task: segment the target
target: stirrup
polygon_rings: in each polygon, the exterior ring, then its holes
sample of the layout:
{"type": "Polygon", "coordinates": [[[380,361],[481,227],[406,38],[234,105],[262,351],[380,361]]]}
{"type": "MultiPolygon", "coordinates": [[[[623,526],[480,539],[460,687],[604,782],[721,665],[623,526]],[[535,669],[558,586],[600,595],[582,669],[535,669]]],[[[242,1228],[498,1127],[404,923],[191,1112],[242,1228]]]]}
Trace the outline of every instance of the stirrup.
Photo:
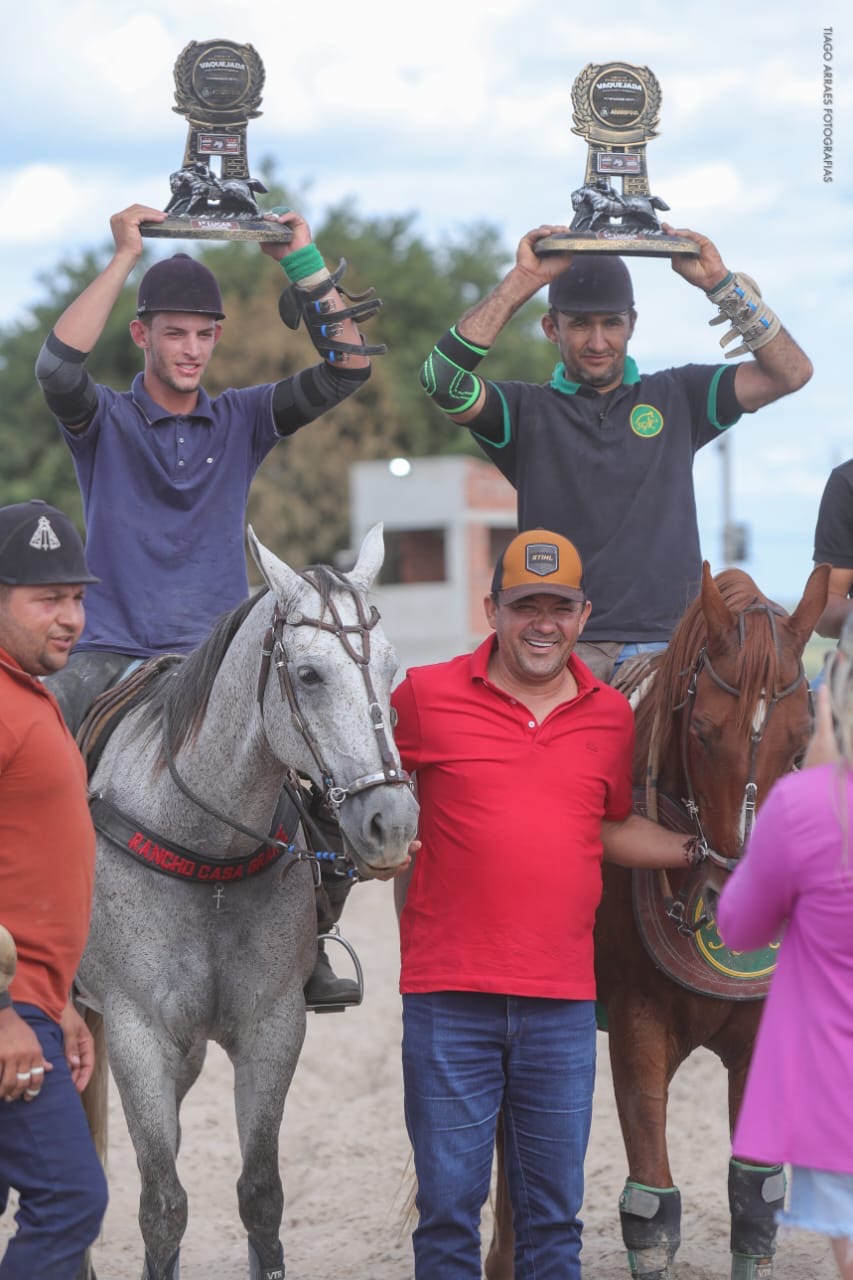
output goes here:
{"type": "Polygon", "coordinates": [[[357,999],[339,1003],[316,1004],[306,1003],[306,1011],[318,1013],[341,1012],[351,1007],[356,1007],[363,1002],[364,994],[364,982],[362,965],[354,948],[348,940],[341,935],[338,924],[333,924],[328,932],[322,933],[317,936],[318,943],[329,941],[337,942],[344,947],[353,963],[358,990],[357,999]]]}

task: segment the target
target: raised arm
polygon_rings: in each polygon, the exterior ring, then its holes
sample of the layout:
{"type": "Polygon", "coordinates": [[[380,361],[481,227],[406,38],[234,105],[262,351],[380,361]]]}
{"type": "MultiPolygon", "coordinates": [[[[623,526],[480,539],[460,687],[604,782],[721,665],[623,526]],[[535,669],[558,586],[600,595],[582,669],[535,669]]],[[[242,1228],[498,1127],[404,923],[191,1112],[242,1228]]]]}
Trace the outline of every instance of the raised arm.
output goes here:
{"type": "Polygon", "coordinates": [[[164,212],[140,205],[134,205],[112,216],[110,224],[115,244],[113,257],[104,269],[64,311],[54,326],[54,333],[61,343],[87,355],[93,349],[101,335],[116,302],[132,270],[142,254],[143,244],[139,226],[142,221],[162,221],[166,216],[164,212]]]}
{"type": "Polygon", "coordinates": [[[534,245],[549,235],[567,232],[565,227],[543,225],[525,234],[519,243],[514,264],[500,283],[492,291],[476,304],[440,339],[422,367],[421,385],[442,411],[462,424],[470,423],[480,414],[486,399],[486,385],[472,372],[509,321],[530,297],[571,266],[571,253],[563,252],[537,256],[534,245]]]}
{"type": "Polygon", "coordinates": [[[266,215],[268,219],[291,227],[293,235],[289,242],[261,242],[261,250],[280,264],[291,286],[288,297],[282,302],[282,318],[294,329],[304,315],[309,335],[328,364],[343,365],[349,370],[367,369],[370,363],[369,355],[383,353],[383,346],[367,347],[358,328],[357,320],[370,318],[382,305],[369,289],[370,297],[345,298],[337,287],[338,274],[330,272],[318,248],[314,243],[306,220],[294,210],[266,215]]]}
{"type": "Polygon", "coordinates": [[[673,270],[690,283],[704,291],[722,312],[711,323],[727,322],[733,327],[725,334],[721,346],[740,335],[743,344],[726,353],[727,358],[751,350],[753,358],[737,366],[734,385],[736,398],[744,411],[751,412],[801,388],[812,377],[813,367],[810,360],[781,324],[775,314],[765,303],[749,279],[728,269],[712,241],[703,235],[687,229],[676,229],[667,224],[662,225],[667,234],[690,238],[700,243],[699,257],[677,254],[671,258],[673,270]]]}

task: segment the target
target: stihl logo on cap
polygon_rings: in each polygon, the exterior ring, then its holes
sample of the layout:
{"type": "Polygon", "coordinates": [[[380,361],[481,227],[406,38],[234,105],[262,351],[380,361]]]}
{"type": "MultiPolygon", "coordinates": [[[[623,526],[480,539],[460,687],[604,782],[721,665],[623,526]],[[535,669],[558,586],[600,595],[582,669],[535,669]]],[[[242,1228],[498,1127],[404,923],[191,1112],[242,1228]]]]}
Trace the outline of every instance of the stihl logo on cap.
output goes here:
{"type": "Polygon", "coordinates": [[[525,566],[527,571],[543,577],[559,570],[559,553],[556,545],[544,543],[528,544],[525,550],[525,566]]]}

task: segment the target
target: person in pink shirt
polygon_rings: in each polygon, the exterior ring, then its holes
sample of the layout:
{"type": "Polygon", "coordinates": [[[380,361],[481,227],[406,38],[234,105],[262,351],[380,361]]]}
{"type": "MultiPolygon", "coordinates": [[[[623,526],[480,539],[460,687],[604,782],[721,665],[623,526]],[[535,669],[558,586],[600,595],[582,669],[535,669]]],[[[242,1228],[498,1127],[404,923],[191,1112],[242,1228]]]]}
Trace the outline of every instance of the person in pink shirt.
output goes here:
{"type": "Polygon", "coordinates": [[[721,894],[716,919],[725,944],[737,950],[758,949],[781,937],[777,967],[765,1005],[733,1141],[734,1158],[758,1164],[785,1163],[791,1167],[787,1203],[779,1224],[829,1234],[841,1278],[853,1280],[853,768],[853,617],[845,625],[838,650],[831,655],[827,679],[818,692],[816,723],[802,771],[777,781],[760,811],[745,855],[721,894]]]}

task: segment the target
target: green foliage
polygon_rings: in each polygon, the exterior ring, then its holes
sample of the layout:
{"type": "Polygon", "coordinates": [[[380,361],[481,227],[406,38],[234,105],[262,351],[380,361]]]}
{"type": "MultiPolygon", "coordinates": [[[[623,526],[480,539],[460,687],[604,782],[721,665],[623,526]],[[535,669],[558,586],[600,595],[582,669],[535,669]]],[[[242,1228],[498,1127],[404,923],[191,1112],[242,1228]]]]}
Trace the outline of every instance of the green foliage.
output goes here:
{"type": "MultiPolygon", "coordinates": [[[[371,382],[345,405],[273,451],[257,479],[250,509],[264,539],[287,553],[295,563],[328,559],[348,541],[348,469],[355,460],[401,454],[420,455],[477,450],[468,432],[446,419],[423,394],[418,382],[419,367],[439,335],[499,281],[511,258],[493,226],[477,223],[433,246],[419,232],[415,213],[366,217],[349,200],[331,208],[312,230],[331,268],[341,256],[350,264],[342,284],[353,294],[373,285],[384,304],[381,312],[365,329],[367,340],[387,342],[389,354],[375,360],[371,382]]],[[[32,370],[43,339],[64,309],[109,261],[112,246],[106,246],[61,263],[43,277],[44,297],[25,318],[0,329],[0,440],[4,462],[0,479],[0,505],[37,495],[82,518],[71,458],[44,403],[32,370]]],[[[223,339],[205,379],[209,391],[279,379],[317,359],[303,328],[295,335],[281,326],[276,301],[285,282],[279,270],[253,243],[204,244],[193,252],[212,267],[220,281],[227,315],[223,339]]],[[[546,380],[554,363],[554,353],[537,328],[543,305],[535,300],[510,324],[481,367],[488,376],[546,380]]],[[[150,250],[129,281],[87,365],[96,381],[126,389],[143,363],[128,334],[138,281],[156,251],[150,250]]],[[[305,193],[289,194],[277,184],[271,165],[261,171],[269,191],[263,207],[285,204],[297,208],[305,193]]],[[[156,255],[180,250],[158,241],[156,255]]]]}

